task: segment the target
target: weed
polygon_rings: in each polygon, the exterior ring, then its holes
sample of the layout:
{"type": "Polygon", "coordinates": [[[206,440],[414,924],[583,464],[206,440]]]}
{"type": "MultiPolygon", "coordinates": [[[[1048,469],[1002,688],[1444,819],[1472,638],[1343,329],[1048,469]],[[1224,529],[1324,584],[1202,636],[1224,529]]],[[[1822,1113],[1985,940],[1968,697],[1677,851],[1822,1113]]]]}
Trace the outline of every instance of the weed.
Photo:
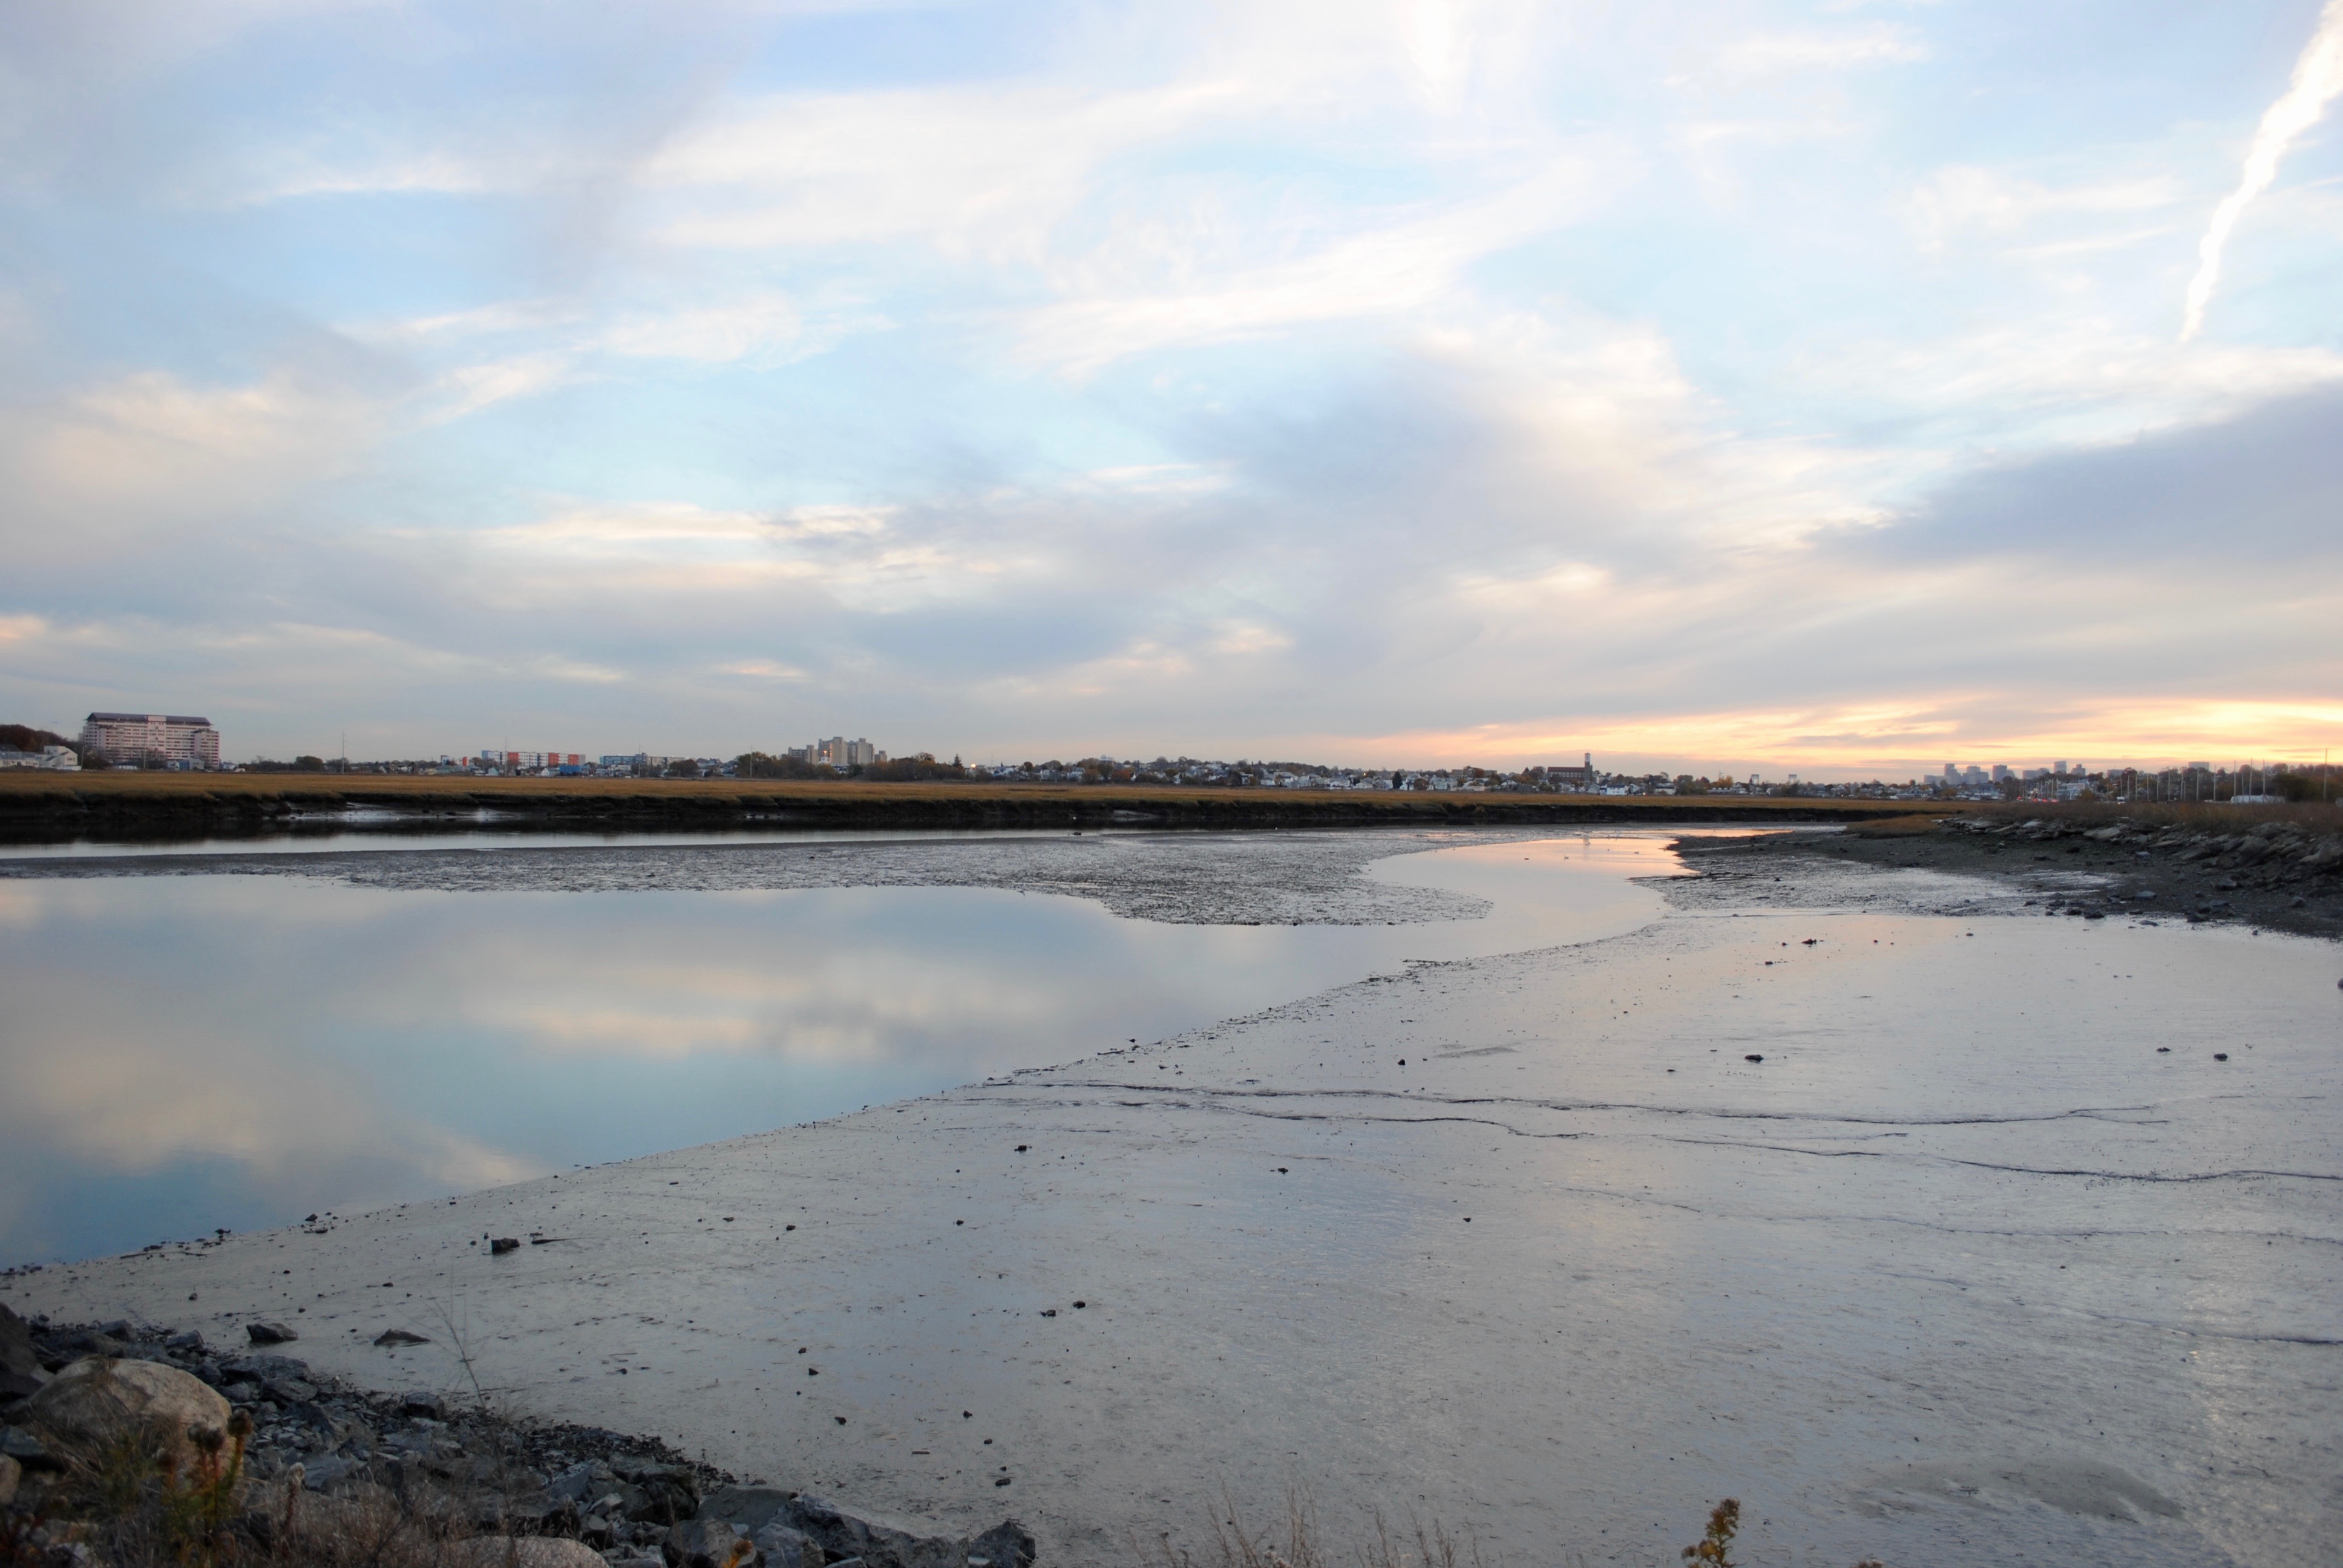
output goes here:
{"type": "Polygon", "coordinates": [[[1734,1568],[1728,1553],[1739,1528],[1740,1505],[1737,1500],[1729,1497],[1720,1502],[1711,1512],[1704,1537],[1700,1542],[1683,1550],[1682,1559],[1710,1568],[1734,1568]]]}

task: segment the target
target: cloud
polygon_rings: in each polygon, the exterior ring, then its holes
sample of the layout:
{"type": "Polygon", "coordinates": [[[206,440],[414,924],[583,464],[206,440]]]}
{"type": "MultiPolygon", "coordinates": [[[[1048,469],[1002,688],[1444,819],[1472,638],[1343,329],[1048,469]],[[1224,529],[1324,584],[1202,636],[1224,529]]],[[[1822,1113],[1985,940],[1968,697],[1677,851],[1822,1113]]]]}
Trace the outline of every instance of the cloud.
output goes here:
{"type": "Polygon", "coordinates": [[[20,565],[78,558],[126,546],[147,544],[273,506],[346,470],[360,458],[388,417],[387,401],[350,383],[288,367],[240,385],[198,385],[163,371],[136,372],[43,406],[21,407],[0,417],[0,469],[15,497],[1,526],[20,565]]]}
{"type": "Polygon", "coordinates": [[[1710,68],[1719,75],[1737,83],[1796,72],[1839,71],[1923,61],[1930,55],[1926,46],[1902,29],[1885,24],[1829,31],[1819,30],[1760,33],[1730,39],[1715,50],[1710,68]]]}
{"type": "Polygon", "coordinates": [[[2328,0],[2312,36],[2297,63],[2287,92],[2265,112],[2246,157],[2237,188],[2217,208],[2199,245],[2199,266],[2187,288],[2181,337],[2185,342],[2201,331],[2206,312],[2219,277],[2223,251],[2244,209],[2273,182],[2280,161],[2293,143],[2321,118],[2328,103],[2343,90],[2343,0],[2328,0]]]}
{"type": "Polygon", "coordinates": [[[1969,231],[2002,237],[2013,236],[2051,216],[2128,217],[2173,206],[2180,196],[2177,183],[2164,176],[2133,177],[2056,187],[1978,166],[1962,165],[1938,169],[1911,193],[1906,211],[1913,233],[1924,248],[1937,251],[1969,231]]]}
{"type": "Polygon", "coordinates": [[[2121,568],[2147,558],[2189,560],[2200,570],[2256,572],[2343,558],[2343,445],[2333,437],[2343,426],[2343,387],[2329,386],[2268,402],[2219,421],[2169,429],[2127,441],[1990,466],[1949,485],[1905,523],[1872,536],[1871,546],[1890,555],[1969,558],[2009,553],[2057,558],[2076,569],[2121,568]]]}

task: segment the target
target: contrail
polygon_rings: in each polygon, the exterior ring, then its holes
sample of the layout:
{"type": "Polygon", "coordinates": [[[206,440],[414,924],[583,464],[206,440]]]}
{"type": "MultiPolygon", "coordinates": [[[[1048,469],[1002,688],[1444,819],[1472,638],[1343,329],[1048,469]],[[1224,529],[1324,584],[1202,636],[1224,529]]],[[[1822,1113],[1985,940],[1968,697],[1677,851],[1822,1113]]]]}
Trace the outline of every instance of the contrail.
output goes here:
{"type": "Polygon", "coordinates": [[[2218,276],[2223,249],[2243,209],[2272,183],[2279,162],[2293,141],[2318,121],[2328,102],[2343,91],[2343,0],[2328,0],[2312,38],[2297,63],[2288,92],[2267,110],[2246,158],[2237,188],[2217,207],[2199,246],[2200,266],[2188,288],[2181,339],[2184,343],[2197,333],[2218,276]]]}

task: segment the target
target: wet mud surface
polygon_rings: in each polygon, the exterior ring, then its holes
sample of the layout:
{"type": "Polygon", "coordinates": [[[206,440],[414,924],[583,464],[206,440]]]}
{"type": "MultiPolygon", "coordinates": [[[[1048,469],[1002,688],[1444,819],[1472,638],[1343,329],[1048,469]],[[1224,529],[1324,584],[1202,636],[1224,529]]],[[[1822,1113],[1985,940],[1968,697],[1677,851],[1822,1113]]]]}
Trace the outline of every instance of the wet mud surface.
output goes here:
{"type": "MultiPolygon", "coordinates": [[[[2022,885],[1778,849],[1765,869],[1665,884],[1673,912],[1631,934],[1576,946],[1409,968],[1240,1020],[842,1119],[461,1197],[0,1281],[15,1309],[84,1321],[128,1312],[228,1333],[255,1314],[300,1322],[307,1359],[380,1387],[451,1386],[462,1372],[443,1344],[377,1350],[386,1328],[461,1322],[472,1366],[511,1405],[555,1419],[659,1435],[729,1470],[950,1522],[1021,1513],[1050,1563],[1128,1562],[1134,1542],[1197,1544],[1222,1494],[1264,1522],[1301,1486],[1338,1539],[1384,1515],[1436,1517],[1505,1562],[1671,1563],[1715,1497],[1744,1500],[1745,1557],[1764,1563],[2276,1564],[2316,1560],[2343,1531],[2343,993],[2333,944],[2216,926],[2044,918],[2022,885]]],[[[1280,908],[1346,909],[1363,891],[1332,870],[1280,908]]]]}
{"type": "Polygon", "coordinates": [[[361,850],[309,854],[123,856],[100,859],[0,860],[0,876],[48,878],[236,875],[324,878],[360,887],[481,892],[748,891],[840,887],[987,888],[1084,898],[1128,918],[1182,924],[1355,925],[1472,920],[1487,911],[1487,901],[1454,892],[1362,878],[1367,865],[1393,856],[1453,845],[1555,835],[1553,830],[1368,830],[1232,834],[1113,834],[914,841],[776,842],[666,848],[444,849],[408,853],[361,850]]]}

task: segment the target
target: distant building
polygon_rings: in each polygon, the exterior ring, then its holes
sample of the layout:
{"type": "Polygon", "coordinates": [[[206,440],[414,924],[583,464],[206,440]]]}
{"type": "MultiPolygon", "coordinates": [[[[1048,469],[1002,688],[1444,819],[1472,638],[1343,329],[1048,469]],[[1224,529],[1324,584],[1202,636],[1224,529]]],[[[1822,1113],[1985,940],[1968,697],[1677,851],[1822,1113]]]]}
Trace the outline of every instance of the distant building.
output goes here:
{"type": "Polygon", "coordinates": [[[87,715],[80,739],[85,752],[96,750],[115,762],[141,763],[152,760],[186,767],[217,768],[221,746],[218,732],[206,717],[95,712],[87,715]]]}
{"type": "Polygon", "coordinates": [[[1598,777],[1592,764],[1591,752],[1584,754],[1583,765],[1576,767],[1564,766],[1551,767],[1546,769],[1546,777],[1565,789],[1576,791],[1592,790],[1598,782],[1598,777]]]}
{"type": "Polygon", "coordinates": [[[51,744],[35,752],[25,751],[11,748],[0,748],[0,769],[28,769],[50,770],[77,770],[80,765],[78,758],[70,748],[51,744]]]}
{"type": "Polygon", "coordinates": [[[587,759],[582,754],[550,751],[516,751],[484,749],[474,759],[476,766],[520,771],[535,771],[551,769],[581,767],[587,759]]]}
{"type": "Polygon", "coordinates": [[[828,739],[813,742],[801,749],[791,749],[785,755],[815,765],[824,765],[842,770],[870,766],[881,759],[874,745],[866,739],[848,739],[842,737],[834,737],[828,739]]]}

